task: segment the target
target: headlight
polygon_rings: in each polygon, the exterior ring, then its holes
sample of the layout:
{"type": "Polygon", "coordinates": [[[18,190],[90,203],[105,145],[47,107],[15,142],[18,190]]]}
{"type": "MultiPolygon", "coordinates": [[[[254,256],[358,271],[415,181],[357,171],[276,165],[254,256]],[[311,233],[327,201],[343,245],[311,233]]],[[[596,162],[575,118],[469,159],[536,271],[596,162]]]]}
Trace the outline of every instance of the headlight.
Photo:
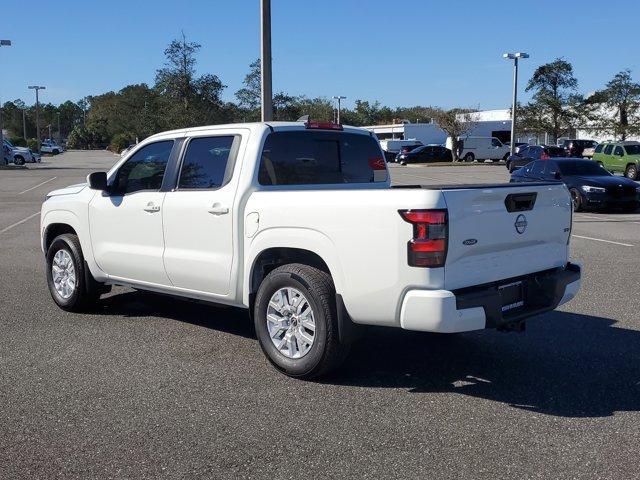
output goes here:
{"type": "Polygon", "coordinates": [[[603,193],[607,190],[606,189],[601,187],[587,186],[586,185],[581,187],[583,191],[590,193],[603,193]]]}

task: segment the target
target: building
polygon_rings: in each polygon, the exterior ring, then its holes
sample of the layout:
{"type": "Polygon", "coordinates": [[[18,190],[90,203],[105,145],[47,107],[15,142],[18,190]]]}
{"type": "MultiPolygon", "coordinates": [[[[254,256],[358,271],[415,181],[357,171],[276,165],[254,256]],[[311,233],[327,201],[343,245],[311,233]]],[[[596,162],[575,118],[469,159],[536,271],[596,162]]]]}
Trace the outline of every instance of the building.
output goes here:
{"type": "MultiPolygon", "coordinates": [[[[368,126],[362,127],[375,133],[379,140],[392,139],[418,140],[425,144],[445,144],[447,139],[447,135],[437,124],[433,123],[405,123],[384,125],[368,126]]],[[[506,143],[510,141],[510,131],[511,127],[510,112],[507,108],[506,110],[488,110],[471,113],[474,125],[468,136],[478,136],[495,137],[506,143]]]]}

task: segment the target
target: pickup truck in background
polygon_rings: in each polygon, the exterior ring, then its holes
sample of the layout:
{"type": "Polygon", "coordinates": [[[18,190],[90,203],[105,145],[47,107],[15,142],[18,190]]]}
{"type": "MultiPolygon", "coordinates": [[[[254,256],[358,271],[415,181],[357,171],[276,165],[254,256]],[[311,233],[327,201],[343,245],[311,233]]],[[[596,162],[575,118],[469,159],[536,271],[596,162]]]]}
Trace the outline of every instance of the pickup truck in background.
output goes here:
{"type": "Polygon", "coordinates": [[[90,307],[115,284],[249,309],[261,349],[276,368],[292,377],[313,378],[332,370],[346,357],[356,324],[387,326],[421,331],[451,333],[483,329],[522,330],[524,319],[553,309],[575,297],[580,285],[580,266],[570,261],[572,202],[566,187],[558,182],[517,184],[391,187],[385,160],[375,136],[366,130],[320,122],[272,122],[191,128],[156,134],[137,145],[108,172],[91,173],[88,182],[48,193],[41,212],[41,234],[49,291],[60,308],[78,312],[90,307]]]}

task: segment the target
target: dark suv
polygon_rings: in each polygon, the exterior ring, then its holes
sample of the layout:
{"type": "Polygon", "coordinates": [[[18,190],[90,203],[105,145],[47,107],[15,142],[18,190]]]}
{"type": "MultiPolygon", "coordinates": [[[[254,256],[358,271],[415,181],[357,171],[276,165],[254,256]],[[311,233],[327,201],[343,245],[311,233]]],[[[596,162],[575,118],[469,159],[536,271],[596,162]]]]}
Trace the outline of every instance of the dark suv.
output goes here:
{"type": "Polygon", "coordinates": [[[566,151],[566,156],[571,157],[579,158],[583,156],[583,152],[585,148],[594,148],[597,144],[597,142],[590,140],[566,139],[568,140],[564,140],[562,147],[566,151]]]}
{"type": "Polygon", "coordinates": [[[511,172],[522,167],[535,160],[546,160],[550,158],[563,157],[567,156],[565,151],[562,147],[529,145],[520,148],[516,154],[509,156],[506,162],[506,166],[510,173],[511,172]]]}

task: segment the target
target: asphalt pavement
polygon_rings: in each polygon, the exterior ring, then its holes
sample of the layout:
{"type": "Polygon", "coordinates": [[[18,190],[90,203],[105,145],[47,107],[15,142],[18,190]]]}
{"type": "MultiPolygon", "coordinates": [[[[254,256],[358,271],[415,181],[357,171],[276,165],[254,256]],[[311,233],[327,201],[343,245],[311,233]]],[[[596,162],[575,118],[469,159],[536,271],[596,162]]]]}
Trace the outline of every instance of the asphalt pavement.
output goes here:
{"type": "MultiPolygon", "coordinates": [[[[56,308],[47,291],[38,232],[40,203],[47,191],[83,181],[89,171],[105,170],[118,159],[108,152],[67,152],[24,170],[0,170],[0,403],[0,479],[51,478],[486,478],[640,478],[640,214],[582,213],[574,215],[572,255],[584,264],[582,290],[577,298],[557,311],[530,320],[524,333],[485,331],[454,335],[434,335],[379,328],[367,330],[340,372],[320,382],[295,381],[275,372],[263,358],[243,310],[202,305],[116,287],[93,314],[71,314],[56,308]]],[[[391,167],[394,184],[469,183],[507,181],[505,166],[479,165],[460,167],[391,167]]]]}

